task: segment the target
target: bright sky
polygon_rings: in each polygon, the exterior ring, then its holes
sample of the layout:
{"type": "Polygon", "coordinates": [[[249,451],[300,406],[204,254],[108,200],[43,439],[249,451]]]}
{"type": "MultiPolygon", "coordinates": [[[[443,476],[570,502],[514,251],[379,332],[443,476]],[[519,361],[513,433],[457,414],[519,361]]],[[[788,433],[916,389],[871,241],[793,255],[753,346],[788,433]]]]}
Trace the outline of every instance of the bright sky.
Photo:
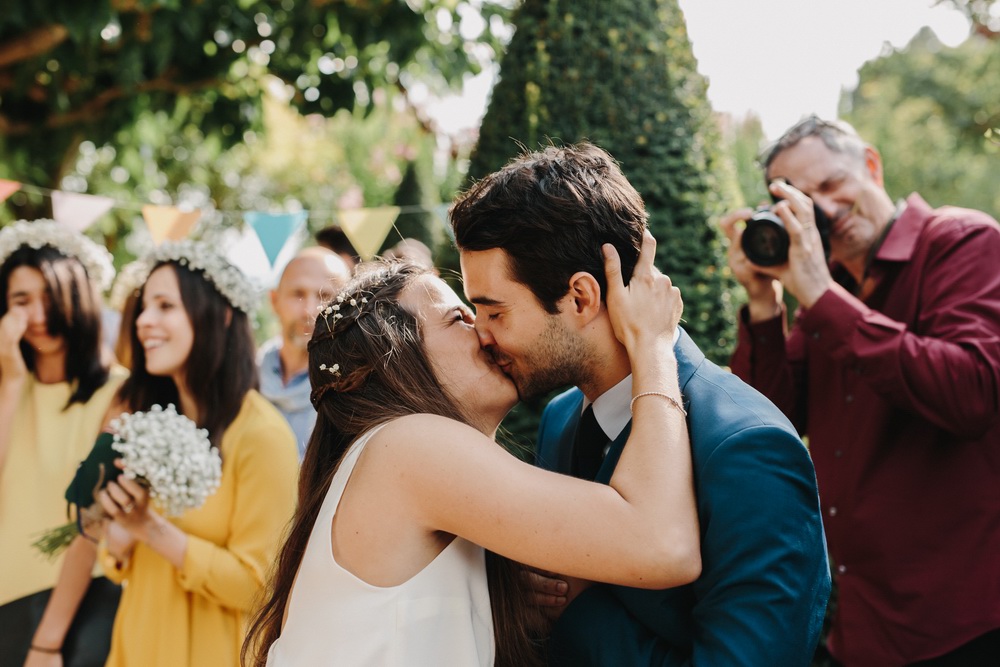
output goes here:
{"type": "MultiPolygon", "coordinates": [[[[886,42],[898,48],[906,45],[923,25],[930,26],[945,45],[957,45],[969,34],[968,22],[960,12],[945,6],[934,6],[933,0],[678,0],[687,20],[689,35],[700,72],[709,79],[708,96],[715,110],[742,116],[752,110],[761,117],[765,132],[772,140],[805,115],[815,112],[824,117],[835,117],[841,89],[854,87],[861,64],[878,56],[886,42]]],[[[428,105],[427,110],[450,133],[479,126],[492,82],[491,73],[468,80],[464,94],[428,105]]]]}

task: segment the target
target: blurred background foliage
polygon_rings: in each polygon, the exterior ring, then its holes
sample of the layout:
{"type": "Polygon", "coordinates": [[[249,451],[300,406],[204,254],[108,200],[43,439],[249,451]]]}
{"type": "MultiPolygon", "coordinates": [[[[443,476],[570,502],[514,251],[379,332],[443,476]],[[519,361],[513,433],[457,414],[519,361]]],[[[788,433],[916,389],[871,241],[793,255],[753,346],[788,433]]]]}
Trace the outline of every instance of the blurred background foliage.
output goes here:
{"type": "MultiPolygon", "coordinates": [[[[368,205],[390,201],[409,160],[438,145],[435,129],[408,101],[412,87],[442,93],[496,60],[509,29],[505,2],[442,0],[203,0],[195,3],[172,0],[38,0],[4,6],[0,26],[0,175],[39,186],[106,194],[127,188],[134,199],[202,205],[207,197],[223,209],[232,197],[257,207],[293,196],[319,209],[344,196],[368,205]],[[325,135],[326,144],[306,143],[290,116],[266,115],[265,100],[272,98],[310,119],[308,136],[325,135]],[[291,143],[284,158],[258,148],[263,141],[271,148],[284,139],[291,143]],[[298,173],[305,159],[310,171],[280,177],[269,160],[298,173]],[[111,165],[110,184],[101,181],[101,165],[111,165]],[[323,117],[334,118],[333,129],[321,128],[323,117]],[[209,196],[197,197],[188,186],[209,196]]],[[[48,214],[47,201],[24,196],[13,199],[11,216],[32,218],[48,214]]],[[[453,183],[447,165],[436,173],[438,181],[453,183]]]]}
{"type": "Polygon", "coordinates": [[[858,87],[841,95],[840,115],[853,124],[864,137],[879,149],[882,155],[887,188],[892,196],[903,197],[916,190],[933,206],[950,204],[967,206],[989,212],[996,217],[1000,212],[1000,33],[975,32],[963,43],[953,48],[943,46],[930,29],[924,28],[903,50],[886,52],[879,58],[868,62],[860,69],[858,87]]]}

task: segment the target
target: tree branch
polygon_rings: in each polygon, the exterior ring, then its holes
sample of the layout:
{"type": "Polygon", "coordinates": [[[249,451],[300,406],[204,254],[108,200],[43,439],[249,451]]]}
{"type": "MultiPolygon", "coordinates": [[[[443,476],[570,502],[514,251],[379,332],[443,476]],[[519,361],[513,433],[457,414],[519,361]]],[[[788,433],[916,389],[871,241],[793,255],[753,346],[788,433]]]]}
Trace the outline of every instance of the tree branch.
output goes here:
{"type": "Polygon", "coordinates": [[[67,39],[69,33],[65,26],[54,24],[34,29],[20,36],[0,45],[0,68],[11,64],[32,58],[47,52],[67,39]]]}
{"type": "Polygon", "coordinates": [[[164,92],[181,95],[218,85],[219,80],[215,78],[186,83],[176,83],[165,75],[155,79],[149,80],[132,87],[117,86],[103,91],[76,109],[62,114],[52,115],[41,122],[12,122],[4,116],[0,114],[0,133],[10,136],[17,136],[27,134],[42,127],[51,129],[60,128],[91,120],[100,115],[110,103],[125,97],[148,92],[164,92]]]}

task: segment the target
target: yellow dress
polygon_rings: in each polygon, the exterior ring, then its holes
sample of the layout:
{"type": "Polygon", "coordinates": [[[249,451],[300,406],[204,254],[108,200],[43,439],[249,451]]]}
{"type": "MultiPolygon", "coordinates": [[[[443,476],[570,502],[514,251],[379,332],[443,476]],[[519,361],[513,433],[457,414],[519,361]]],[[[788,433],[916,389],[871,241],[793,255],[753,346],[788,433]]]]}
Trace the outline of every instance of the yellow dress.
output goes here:
{"type": "Polygon", "coordinates": [[[107,666],[178,667],[236,667],[250,612],[254,609],[295,507],[298,458],[295,436],[280,413],[256,391],[251,391],[221,440],[222,476],[220,488],[202,507],[170,520],[189,536],[182,570],[178,570],[159,554],[140,542],[129,560],[119,568],[103,548],[102,559],[108,579],[125,583],[115,622],[107,666]]]}
{"type": "Polygon", "coordinates": [[[0,561],[3,571],[0,575],[0,605],[54,586],[62,559],[49,560],[29,545],[43,532],[67,522],[67,505],[63,495],[79,464],[89,453],[115,394],[128,372],[120,367],[112,367],[108,380],[85,404],[77,403],[63,410],[72,392],[70,382],[42,384],[31,373],[25,383],[11,427],[11,439],[6,462],[0,474],[0,561]]]}

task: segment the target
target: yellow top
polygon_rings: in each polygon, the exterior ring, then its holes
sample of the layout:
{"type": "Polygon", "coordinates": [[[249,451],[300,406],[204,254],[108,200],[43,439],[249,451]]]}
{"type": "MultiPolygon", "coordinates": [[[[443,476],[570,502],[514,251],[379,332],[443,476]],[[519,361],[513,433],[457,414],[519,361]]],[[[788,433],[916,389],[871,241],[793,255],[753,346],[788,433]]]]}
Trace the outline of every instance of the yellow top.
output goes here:
{"type": "Polygon", "coordinates": [[[140,542],[129,560],[119,568],[103,548],[101,554],[108,578],[126,582],[115,621],[107,667],[138,665],[145,667],[212,666],[237,666],[249,613],[254,609],[295,507],[298,458],[295,436],[280,413],[256,391],[250,391],[238,415],[221,439],[222,475],[220,488],[202,507],[170,520],[189,536],[182,570],[176,570],[165,558],[140,542]]]}
{"type": "Polygon", "coordinates": [[[26,381],[13,421],[7,459],[0,476],[0,600],[3,604],[54,586],[62,559],[49,560],[30,545],[40,534],[67,522],[67,504],[63,496],[79,464],[89,453],[117,390],[127,375],[125,368],[113,367],[108,380],[85,404],[77,403],[63,410],[72,392],[70,383],[41,384],[31,373],[26,381]]]}

